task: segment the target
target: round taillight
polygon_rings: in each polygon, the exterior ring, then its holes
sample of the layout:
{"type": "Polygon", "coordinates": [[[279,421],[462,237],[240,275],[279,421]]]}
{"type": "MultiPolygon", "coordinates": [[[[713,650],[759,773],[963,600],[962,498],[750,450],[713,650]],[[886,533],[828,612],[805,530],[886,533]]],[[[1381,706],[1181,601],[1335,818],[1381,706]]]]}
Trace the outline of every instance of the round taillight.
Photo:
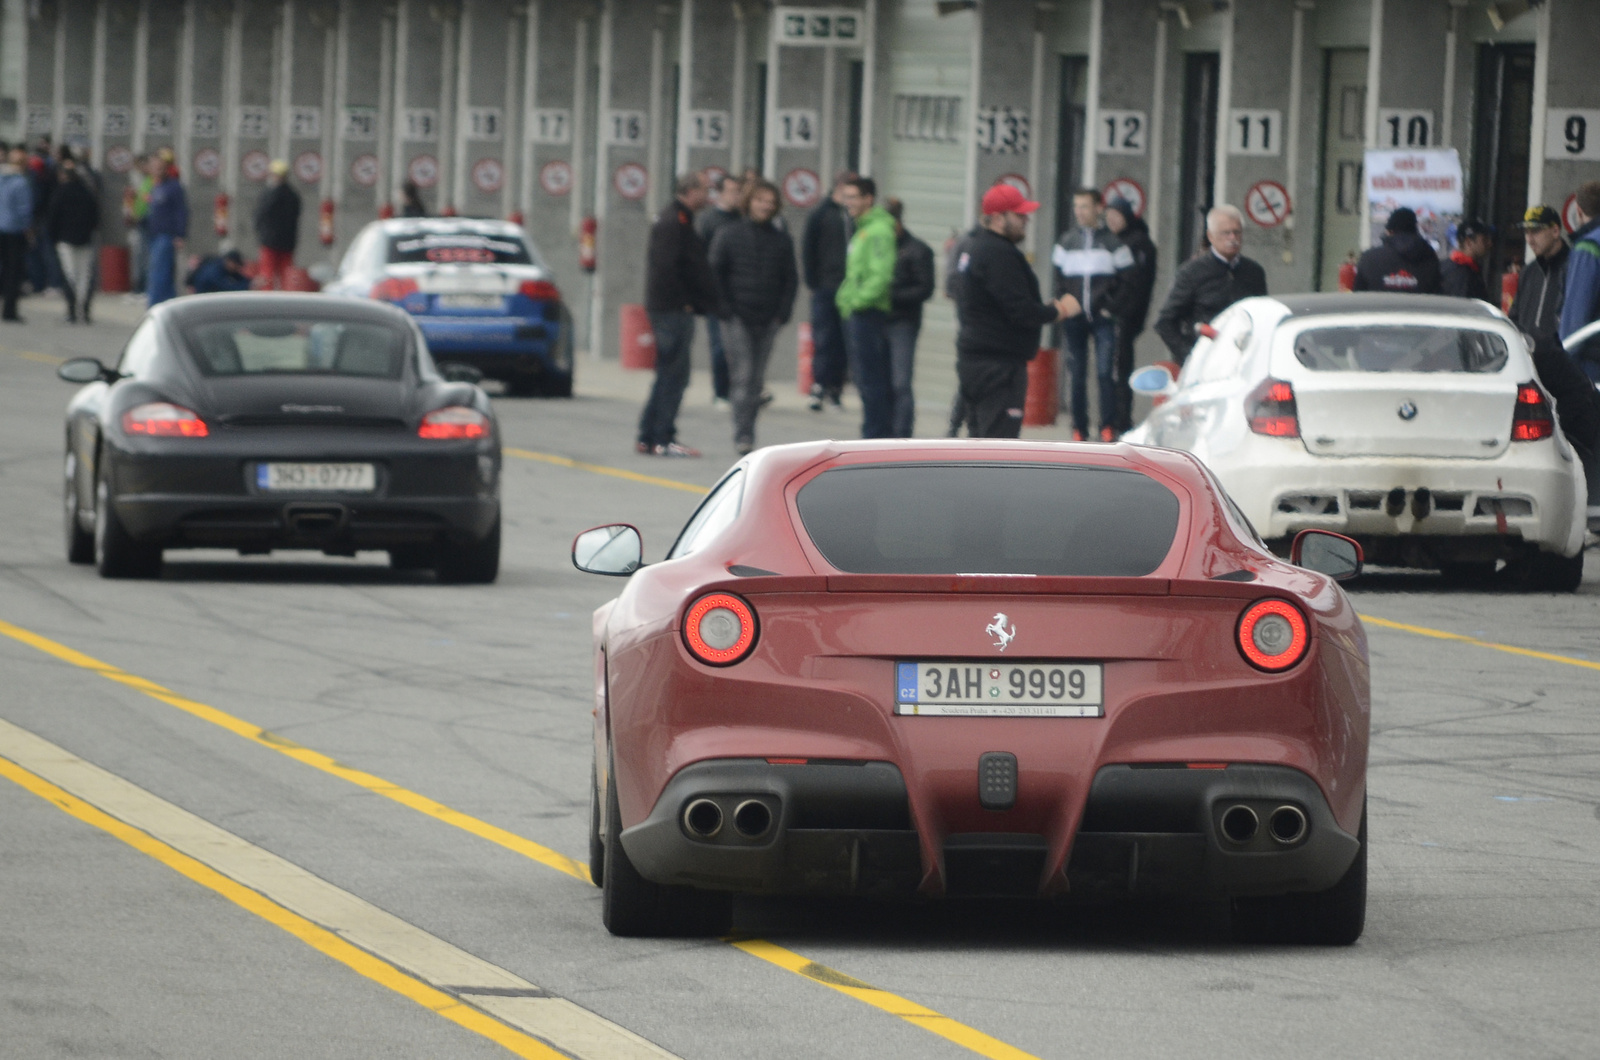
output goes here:
{"type": "Polygon", "coordinates": [[[1285,670],[1297,664],[1305,654],[1310,641],[1306,620],[1296,607],[1284,600],[1270,599],[1260,601],[1250,606],[1240,618],[1237,634],[1238,645],[1246,660],[1259,669],[1274,672],[1285,670]]]}
{"type": "Polygon", "coordinates": [[[724,666],[737,662],[746,656],[754,645],[757,633],[756,615],[746,602],[732,594],[714,593],[700,598],[693,603],[686,614],[683,629],[686,645],[696,658],[709,665],[724,666]]]}

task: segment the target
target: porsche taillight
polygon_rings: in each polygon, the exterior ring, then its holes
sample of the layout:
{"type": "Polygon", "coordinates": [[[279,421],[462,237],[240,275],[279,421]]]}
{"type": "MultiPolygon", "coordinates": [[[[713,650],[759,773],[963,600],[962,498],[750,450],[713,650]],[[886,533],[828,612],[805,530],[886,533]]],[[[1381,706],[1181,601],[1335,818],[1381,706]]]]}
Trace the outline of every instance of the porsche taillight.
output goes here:
{"type": "Polygon", "coordinates": [[[468,440],[486,437],[491,432],[490,418],[478,410],[463,406],[450,406],[432,411],[423,416],[418,432],[419,437],[431,440],[468,440]]]}
{"type": "Polygon", "coordinates": [[[152,402],[137,406],[122,414],[121,423],[124,433],[149,437],[174,437],[203,438],[209,435],[208,427],[198,414],[185,407],[165,402],[152,402]]]}
{"type": "Polygon", "coordinates": [[[1270,378],[1263,381],[1251,394],[1245,403],[1251,432],[1275,437],[1296,438],[1300,436],[1296,401],[1292,385],[1287,382],[1270,378]]]}
{"type": "Polygon", "coordinates": [[[1282,599],[1267,599],[1256,602],[1246,609],[1238,623],[1237,640],[1240,651],[1248,662],[1259,669],[1271,672],[1283,671],[1293,666],[1303,658],[1309,645],[1309,634],[1306,620],[1298,608],[1282,599]]]}
{"type": "Polygon", "coordinates": [[[685,643],[692,655],[702,662],[715,666],[731,665],[746,657],[755,644],[757,633],[756,616],[748,603],[736,596],[724,593],[713,593],[699,598],[690,606],[684,618],[683,631],[685,643]]]}
{"type": "Polygon", "coordinates": [[[1511,441],[1534,441],[1552,437],[1555,429],[1554,419],[1550,407],[1538,385],[1531,381],[1518,386],[1511,433],[1511,441]]]}

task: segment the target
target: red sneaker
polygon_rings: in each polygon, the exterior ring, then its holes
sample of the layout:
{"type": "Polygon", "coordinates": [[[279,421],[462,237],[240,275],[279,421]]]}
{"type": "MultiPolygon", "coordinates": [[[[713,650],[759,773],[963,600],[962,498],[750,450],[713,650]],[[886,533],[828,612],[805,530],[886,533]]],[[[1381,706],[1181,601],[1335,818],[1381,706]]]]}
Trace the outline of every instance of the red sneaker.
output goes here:
{"type": "Polygon", "coordinates": [[[1100,441],[1109,443],[1117,441],[1117,432],[1112,426],[1103,426],[1100,431],[1100,441]]]}
{"type": "Polygon", "coordinates": [[[1072,431],[1072,441],[1079,442],[1085,441],[1085,435],[1083,431],[1075,428],[1072,431]]]}

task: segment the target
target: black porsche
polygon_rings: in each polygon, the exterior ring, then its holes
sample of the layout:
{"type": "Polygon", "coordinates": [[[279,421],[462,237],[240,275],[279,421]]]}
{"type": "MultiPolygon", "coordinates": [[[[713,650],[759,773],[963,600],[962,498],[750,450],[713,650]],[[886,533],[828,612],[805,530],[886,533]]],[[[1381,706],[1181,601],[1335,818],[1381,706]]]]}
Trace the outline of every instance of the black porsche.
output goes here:
{"type": "Polygon", "coordinates": [[[84,386],[67,406],[65,465],[65,540],[70,561],[96,564],[104,577],[147,577],[159,574],[164,549],[218,547],[259,554],[278,549],[307,549],[351,557],[359,550],[387,550],[395,568],[433,568],[441,581],[486,583],[497,576],[500,545],[500,440],[489,399],[459,366],[440,374],[417,327],[403,311],[379,303],[308,295],[252,293],[185,297],[155,306],[133,334],[114,368],[84,357],[61,364],[59,376],[84,386]]]}

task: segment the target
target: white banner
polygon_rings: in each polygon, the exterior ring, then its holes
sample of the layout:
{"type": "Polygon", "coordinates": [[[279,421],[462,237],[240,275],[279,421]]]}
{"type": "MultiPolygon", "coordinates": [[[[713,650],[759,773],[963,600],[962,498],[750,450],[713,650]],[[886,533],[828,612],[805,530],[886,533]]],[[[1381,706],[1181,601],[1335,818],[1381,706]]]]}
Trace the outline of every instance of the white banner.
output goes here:
{"type": "Polygon", "coordinates": [[[1447,248],[1449,228],[1461,219],[1464,207],[1464,188],[1461,164],[1456,149],[1370,151],[1365,153],[1367,195],[1370,208],[1372,244],[1380,243],[1390,212],[1405,206],[1416,212],[1420,233],[1438,248],[1447,248]]]}

